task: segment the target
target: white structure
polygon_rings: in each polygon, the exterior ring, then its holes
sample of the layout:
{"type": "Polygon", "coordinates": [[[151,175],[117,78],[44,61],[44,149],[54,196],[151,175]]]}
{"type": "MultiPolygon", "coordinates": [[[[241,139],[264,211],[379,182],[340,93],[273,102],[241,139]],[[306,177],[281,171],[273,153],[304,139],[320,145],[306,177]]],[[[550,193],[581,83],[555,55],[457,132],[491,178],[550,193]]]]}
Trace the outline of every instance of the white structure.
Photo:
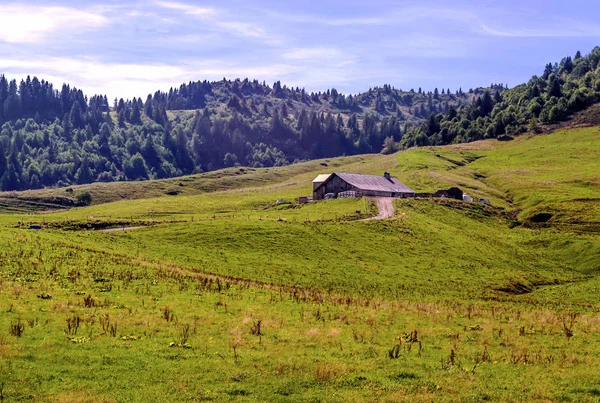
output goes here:
{"type": "Polygon", "coordinates": [[[467,203],[473,203],[473,198],[467,194],[465,194],[467,193],[463,194],[463,201],[467,203]]]}

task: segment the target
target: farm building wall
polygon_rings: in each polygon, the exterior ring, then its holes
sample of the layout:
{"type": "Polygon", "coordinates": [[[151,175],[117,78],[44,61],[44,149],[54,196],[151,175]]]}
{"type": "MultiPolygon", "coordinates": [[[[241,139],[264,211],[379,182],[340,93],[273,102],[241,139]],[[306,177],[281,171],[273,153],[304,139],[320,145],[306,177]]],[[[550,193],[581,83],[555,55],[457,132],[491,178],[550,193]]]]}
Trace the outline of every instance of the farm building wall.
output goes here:
{"type": "Polygon", "coordinates": [[[325,194],[332,193],[336,194],[341,192],[350,191],[357,191],[359,190],[349,184],[336,175],[329,180],[324,184],[315,190],[313,197],[316,200],[320,200],[325,198],[325,194]]]}
{"type": "Polygon", "coordinates": [[[415,193],[411,193],[391,192],[380,191],[366,190],[360,190],[363,195],[363,196],[372,197],[385,197],[404,198],[415,197],[415,193]]]}

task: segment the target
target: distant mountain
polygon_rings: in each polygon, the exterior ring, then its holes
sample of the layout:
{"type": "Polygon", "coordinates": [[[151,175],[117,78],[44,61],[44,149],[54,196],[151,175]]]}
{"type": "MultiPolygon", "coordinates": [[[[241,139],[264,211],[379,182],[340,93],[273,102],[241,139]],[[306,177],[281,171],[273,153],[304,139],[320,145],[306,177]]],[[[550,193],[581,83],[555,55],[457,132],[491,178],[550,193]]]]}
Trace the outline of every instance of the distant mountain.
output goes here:
{"type": "Polygon", "coordinates": [[[208,82],[190,82],[168,92],[156,92],[145,99],[115,100],[111,107],[106,96],[94,96],[88,99],[82,92],[65,84],[58,92],[46,81],[28,78],[18,83],[0,76],[0,146],[0,187],[4,190],[16,190],[104,181],[164,178],[240,165],[257,167],[283,165],[302,160],[365,153],[393,152],[406,147],[463,142],[537,129],[539,123],[550,123],[563,120],[571,113],[583,109],[600,99],[600,74],[598,70],[600,47],[585,57],[565,58],[560,63],[547,65],[543,75],[510,90],[499,85],[467,91],[442,89],[431,92],[398,90],[387,84],[356,95],[343,95],[332,89],[322,93],[310,93],[298,88],[289,88],[277,81],[272,87],[257,81],[243,80],[208,82]]]}

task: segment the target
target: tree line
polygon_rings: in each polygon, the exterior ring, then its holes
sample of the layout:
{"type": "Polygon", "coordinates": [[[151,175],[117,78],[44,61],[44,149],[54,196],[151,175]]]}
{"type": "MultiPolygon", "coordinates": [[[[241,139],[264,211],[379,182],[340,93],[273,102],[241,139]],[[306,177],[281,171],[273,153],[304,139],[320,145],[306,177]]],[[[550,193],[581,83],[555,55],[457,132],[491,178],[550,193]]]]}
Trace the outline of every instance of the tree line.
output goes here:
{"type": "Polygon", "coordinates": [[[275,83],[271,86],[249,79],[191,82],[165,92],[158,91],[145,98],[115,99],[109,104],[106,96],[86,97],[82,91],[64,84],[59,91],[46,81],[28,77],[20,82],[0,76],[0,187],[4,190],[17,190],[105,181],[165,178],[241,165],[257,167],[278,166],[309,159],[366,153],[392,152],[407,147],[465,142],[535,129],[539,122],[548,123],[563,120],[571,113],[598,101],[600,93],[598,67],[600,51],[597,47],[585,58],[579,53],[556,64],[548,64],[542,76],[533,78],[526,84],[510,89],[501,84],[492,84],[489,88],[425,91],[421,89],[405,91],[386,85],[355,95],[344,95],[333,89],[316,93],[275,83]]]}
{"type": "Polygon", "coordinates": [[[17,190],[90,183],[95,181],[138,180],[171,177],[240,165],[259,167],[283,165],[303,160],[361,153],[380,152],[388,136],[399,142],[406,131],[431,113],[442,112],[465,103],[474,93],[439,91],[402,91],[387,85],[356,95],[343,95],[334,89],[311,94],[301,88],[289,88],[277,81],[272,87],[254,80],[223,80],[215,82],[192,82],[166,92],[156,92],[148,98],[115,99],[110,106],[106,96],[94,96],[88,99],[81,90],[65,85],[58,91],[47,81],[28,77],[19,83],[0,75],[0,186],[2,190],[17,190]]]}

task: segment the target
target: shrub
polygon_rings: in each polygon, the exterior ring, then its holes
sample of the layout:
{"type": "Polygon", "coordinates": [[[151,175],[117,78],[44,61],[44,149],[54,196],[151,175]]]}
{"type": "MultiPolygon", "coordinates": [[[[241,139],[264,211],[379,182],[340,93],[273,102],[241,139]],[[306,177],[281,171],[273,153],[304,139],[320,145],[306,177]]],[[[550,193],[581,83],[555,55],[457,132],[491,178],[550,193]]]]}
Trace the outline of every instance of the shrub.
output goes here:
{"type": "Polygon", "coordinates": [[[15,323],[11,323],[9,330],[9,331],[12,336],[21,337],[24,331],[24,325],[21,321],[20,319],[15,323]]]}
{"type": "Polygon", "coordinates": [[[87,191],[83,191],[85,192],[78,193],[76,196],[77,203],[80,205],[86,206],[91,204],[92,200],[92,195],[87,191]]]}

